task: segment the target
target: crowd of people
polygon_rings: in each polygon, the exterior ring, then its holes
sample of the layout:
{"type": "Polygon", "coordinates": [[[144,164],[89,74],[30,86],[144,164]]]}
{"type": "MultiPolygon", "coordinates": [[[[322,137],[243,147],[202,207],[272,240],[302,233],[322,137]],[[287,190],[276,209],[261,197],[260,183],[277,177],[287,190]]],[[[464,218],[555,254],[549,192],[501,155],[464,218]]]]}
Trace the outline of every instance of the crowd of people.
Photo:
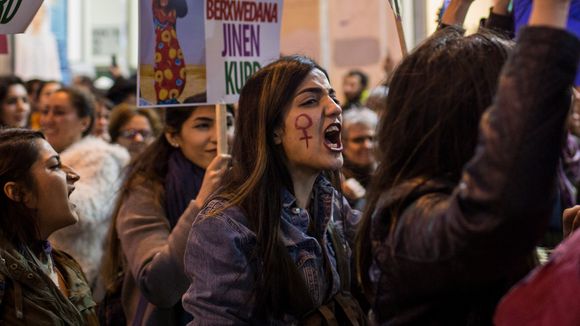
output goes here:
{"type": "MultiPolygon", "coordinates": [[[[235,109],[228,106],[226,119],[229,154],[218,154],[218,123],[214,106],[183,106],[160,110],[135,107],[136,83],[121,77],[109,91],[101,92],[85,81],[68,86],[55,81],[23,80],[14,76],[0,77],[0,293],[0,323],[13,325],[580,325],[580,230],[580,208],[577,204],[580,181],[580,94],[573,84],[580,58],[580,39],[565,30],[571,0],[535,0],[529,24],[513,41],[508,0],[495,0],[489,17],[478,32],[467,36],[461,25],[473,0],[452,0],[436,32],[394,66],[389,57],[385,61],[386,80],[370,91],[368,77],[360,70],[349,71],[343,78],[344,103],[340,102],[325,69],[309,58],[298,55],[284,56],[261,69],[246,81],[235,109]]],[[[205,93],[187,98],[186,103],[204,102],[205,93]]]]}

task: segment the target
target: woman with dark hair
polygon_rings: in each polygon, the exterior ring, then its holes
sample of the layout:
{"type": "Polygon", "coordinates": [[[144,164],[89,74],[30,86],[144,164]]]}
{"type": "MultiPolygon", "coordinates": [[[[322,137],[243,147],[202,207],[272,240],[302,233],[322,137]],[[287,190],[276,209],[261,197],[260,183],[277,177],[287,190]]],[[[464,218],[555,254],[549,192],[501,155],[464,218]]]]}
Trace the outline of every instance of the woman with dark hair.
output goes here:
{"type": "Polygon", "coordinates": [[[35,109],[30,115],[30,128],[33,130],[41,130],[40,120],[42,113],[41,113],[45,108],[51,95],[58,89],[62,88],[62,84],[57,81],[52,80],[50,81],[43,81],[37,90],[35,97],[36,102],[34,105],[35,109]]]}
{"type": "MultiPolygon", "coordinates": [[[[240,94],[238,117],[232,155],[232,166],[225,176],[218,192],[207,202],[195,221],[189,237],[185,260],[186,271],[192,282],[183,298],[184,308],[194,316],[193,325],[207,325],[287,323],[311,317],[318,318],[317,309],[333,300],[338,293],[348,289],[349,244],[345,241],[353,236],[353,226],[360,216],[351,210],[346,200],[336,189],[340,189],[338,174],[343,162],[340,135],[342,123],[341,110],[325,71],[310,59],[299,56],[283,57],[260,70],[247,81],[240,94]]],[[[342,296],[353,311],[360,312],[358,305],[349,298],[342,296]]]]}
{"type": "Polygon", "coordinates": [[[109,133],[111,137],[111,142],[116,143],[126,148],[133,158],[140,154],[144,149],[156,139],[162,130],[163,126],[157,112],[152,109],[142,108],[137,108],[132,105],[125,104],[121,104],[112,109],[109,127],[109,133]]]}
{"type": "Polygon", "coordinates": [[[122,170],[129,161],[129,155],[125,149],[117,145],[110,144],[101,139],[90,135],[91,128],[94,122],[94,100],[91,95],[80,90],[72,88],[63,88],[54,92],[50,97],[47,104],[41,111],[41,118],[40,123],[47,140],[60,155],[63,162],[76,170],[82,178],[77,185],[77,190],[70,199],[76,206],[79,216],[79,222],[75,225],[56,232],[51,239],[55,247],[71,254],[81,265],[98,298],[97,277],[103,251],[103,243],[108,229],[112,209],[119,183],[119,177],[122,170]]]}
{"type": "Polygon", "coordinates": [[[0,127],[23,128],[27,126],[30,112],[31,109],[28,94],[24,82],[19,77],[13,76],[0,77],[0,127]]]}
{"type": "Polygon", "coordinates": [[[57,230],[77,222],[77,218],[73,205],[68,199],[80,177],[68,166],[61,163],[59,156],[39,132],[21,129],[0,130],[0,209],[0,308],[0,323],[10,325],[98,325],[90,289],[81,268],[75,260],[64,252],[52,249],[48,237],[57,230]]]}
{"type": "Polygon", "coordinates": [[[570,102],[570,89],[578,63],[580,48],[578,39],[563,30],[570,1],[535,0],[529,27],[522,31],[512,57],[506,63],[498,80],[508,49],[503,41],[489,34],[479,33],[464,37],[453,27],[444,28],[427,40],[402,61],[392,77],[387,104],[388,109],[381,118],[378,130],[378,167],[357,241],[359,275],[368,293],[375,296],[373,307],[380,324],[489,325],[497,303],[510,287],[530,270],[534,247],[546,224],[552,210],[556,171],[565,120],[570,102]]]}
{"type": "MultiPolygon", "coordinates": [[[[193,220],[206,199],[215,189],[229,161],[229,155],[218,155],[215,106],[198,106],[200,107],[170,108],[166,109],[164,132],[136,158],[131,163],[118,200],[109,234],[109,244],[104,263],[103,273],[108,293],[114,293],[121,290],[121,302],[128,325],[185,325],[192,317],[182,310],[181,297],[187,288],[189,281],[184,273],[183,258],[188,234],[193,220]]],[[[229,136],[233,133],[233,115],[228,114],[229,136]]]]}
{"type": "Polygon", "coordinates": [[[108,142],[109,142],[111,137],[108,132],[108,128],[110,120],[111,112],[113,108],[113,103],[105,97],[100,95],[96,95],[95,98],[94,124],[91,133],[94,137],[100,138],[108,142]]]}

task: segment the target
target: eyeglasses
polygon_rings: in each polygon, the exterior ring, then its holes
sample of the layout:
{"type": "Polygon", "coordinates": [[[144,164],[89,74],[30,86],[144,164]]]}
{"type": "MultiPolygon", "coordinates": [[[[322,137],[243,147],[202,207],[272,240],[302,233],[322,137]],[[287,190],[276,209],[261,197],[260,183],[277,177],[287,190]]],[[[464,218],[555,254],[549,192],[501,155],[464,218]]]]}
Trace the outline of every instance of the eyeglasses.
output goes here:
{"type": "Polygon", "coordinates": [[[362,144],[367,140],[372,143],[375,139],[374,136],[359,136],[361,137],[357,137],[349,139],[348,141],[357,144],[362,144]]]}
{"type": "Polygon", "coordinates": [[[150,130],[138,129],[127,129],[129,130],[124,130],[119,133],[119,136],[128,139],[133,139],[138,135],[139,135],[144,139],[146,139],[152,136],[152,132],[150,130]]]}

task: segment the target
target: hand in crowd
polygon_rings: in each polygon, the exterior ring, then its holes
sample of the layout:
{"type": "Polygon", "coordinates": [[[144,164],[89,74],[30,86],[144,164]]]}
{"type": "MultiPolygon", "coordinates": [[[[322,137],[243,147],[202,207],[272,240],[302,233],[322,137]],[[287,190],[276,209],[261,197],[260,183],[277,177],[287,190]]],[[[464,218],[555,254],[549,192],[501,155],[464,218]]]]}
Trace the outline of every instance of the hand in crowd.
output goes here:
{"type": "Polygon", "coordinates": [[[468,11],[470,7],[474,0],[452,0],[442,16],[441,23],[445,25],[457,25],[462,26],[465,20],[468,11]]]}
{"type": "Polygon", "coordinates": [[[563,231],[564,237],[569,236],[572,232],[580,227],[580,204],[575,206],[564,210],[563,217],[563,231]]]}
{"type": "Polygon", "coordinates": [[[493,3],[492,11],[494,14],[503,15],[508,15],[509,9],[509,7],[511,0],[494,0],[493,3]]]}
{"type": "Polygon", "coordinates": [[[226,170],[231,159],[231,156],[227,154],[223,154],[221,155],[217,155],[212,161],[207,168],[205,174],[202,184],[201,188],[195,200],[199,207],[203,206],[206,200],[216,189],[226,171],[226,170]]]}
{"type": "Polygon", "coordinates": [[[571,0],[535,0],[533,3],[532,11],[529,22],[530,26],[534,25],[551,27],[556,28],[565,28],[569,11],[571,0]]]}

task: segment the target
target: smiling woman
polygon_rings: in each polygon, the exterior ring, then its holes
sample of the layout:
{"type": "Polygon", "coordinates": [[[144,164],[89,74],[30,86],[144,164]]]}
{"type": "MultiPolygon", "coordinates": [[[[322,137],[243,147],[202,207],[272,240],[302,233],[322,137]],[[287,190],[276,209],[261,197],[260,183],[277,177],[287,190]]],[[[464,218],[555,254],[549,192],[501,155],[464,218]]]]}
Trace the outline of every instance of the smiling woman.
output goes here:
{"type": "Polygon", "coordinates": [[[0,301],[2,305],[0,312],[0,321],[10,325],[20,325],[35,324],[40,320],[54,325],[59,324],[97,325],[94,307],[89,286],[78,263],[64,252],[52,250],[47,238],[55,231],[77,222],[77,216],[69,197],[74,190],[79,177],[71,168],[61,163],[58,155],[43,137],[41,133],[19,129],[8,129],[0,131],[0,208],[3,213],[0,219],[0,290],[0,301]]]}
{"type": "Polygon", "coordinates": [[[205,205],[193,223],[185,255],[185,269],[192,282],[183,299],[183,307],[194,316],[193,325],[272,324],[325,320],[318,309],[335,312],[338,319],[345,316],[364,325],[364,318],[357,302],[348,295],[350,255],[349,243],[360,214],[351,210],[346,201],[333,185],[338,179],[338,171],[343,164],[340,132],[342,123],[341,110],[325,71],[310,59],[298,56],[282,58],[259,71],[250,78],[242,89],[232,155],[232,165],[223,179],[218,191],[205,205]],[[338,301],[349,306],[340,312],[343,307],[338,301]]]}
{"type": "MultiPolygon", "coordinates": [[[[183,311],[180,300],[189,283],[184,271],[183,258],[188,233],[194,218],[207,198],[216,188],[229,161],[229,155],[217,156],[217,137],[215,108],[211,106],[172,108],[166,110],[164,132],[131,163],[118,200],[109,234],[109,242],[103,271],[108,293],[107,303],[114,294],[121,291],[121,302],[127,324],[185,325],[192,317],[183,311]]],[[[231,110],[227,116],[230,138],[233,132],[233,116],[231,110]]],[[[105,320],[103,324],[119,324],[119,320],[105,320]]]]}

